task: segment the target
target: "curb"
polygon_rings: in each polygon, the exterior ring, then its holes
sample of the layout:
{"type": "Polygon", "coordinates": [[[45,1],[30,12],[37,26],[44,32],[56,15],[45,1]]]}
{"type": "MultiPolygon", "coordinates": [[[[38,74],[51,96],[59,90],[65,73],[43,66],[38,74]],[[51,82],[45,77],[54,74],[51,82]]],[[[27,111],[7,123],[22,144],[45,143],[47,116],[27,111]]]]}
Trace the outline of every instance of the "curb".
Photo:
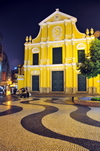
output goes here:
{"type": "Polygon", "coordinates": [[[100,101],[95,101],[83,100],[79,97],[77,97],[74,99],[74,103],[80,105],[87,106],[96,107],[100,107],[100,101]]]}

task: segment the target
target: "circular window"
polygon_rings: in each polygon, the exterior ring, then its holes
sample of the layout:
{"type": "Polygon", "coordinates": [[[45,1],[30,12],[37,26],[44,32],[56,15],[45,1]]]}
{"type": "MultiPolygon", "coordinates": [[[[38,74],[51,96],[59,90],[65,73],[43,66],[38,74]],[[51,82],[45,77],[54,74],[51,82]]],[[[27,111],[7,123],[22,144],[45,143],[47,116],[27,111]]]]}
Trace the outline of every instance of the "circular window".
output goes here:
{"type": "Polygon", "coordinates": [[[59,15],[55,15],[54,18],[54,20],[59,20],[60,18],[60,16],[59,15]]]}

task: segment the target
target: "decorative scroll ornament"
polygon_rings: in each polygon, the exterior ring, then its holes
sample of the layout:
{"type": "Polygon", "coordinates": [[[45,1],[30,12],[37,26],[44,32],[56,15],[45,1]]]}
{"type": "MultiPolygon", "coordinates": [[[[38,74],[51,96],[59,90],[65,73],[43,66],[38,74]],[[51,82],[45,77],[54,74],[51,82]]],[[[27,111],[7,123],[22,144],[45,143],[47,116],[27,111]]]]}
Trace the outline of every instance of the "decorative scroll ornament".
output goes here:
{"type": "Polygon", "coordinates": [[[55,38],[59,38],[61,36],[62,30],[60,26],[57,26],[53,28],[52,32],[52,36],[55,38]]]}
{"type": "Polygon", "coordinates": [[[85,49],[86,46],[84,45],[86,44],[80,43],[75,47],[79,50],[84,49],[85,49]]]}
{"type": "Polygon", "coordinates": [[[36,47],[32,49],[32,53],[39,53],[40,49],[36,47]]]}
{"type": "Polygon", "coordinates": [[[40,71],[36,70],[32,71],[31,70],[31,75],[39,75],[40,73],[40,71]]]}

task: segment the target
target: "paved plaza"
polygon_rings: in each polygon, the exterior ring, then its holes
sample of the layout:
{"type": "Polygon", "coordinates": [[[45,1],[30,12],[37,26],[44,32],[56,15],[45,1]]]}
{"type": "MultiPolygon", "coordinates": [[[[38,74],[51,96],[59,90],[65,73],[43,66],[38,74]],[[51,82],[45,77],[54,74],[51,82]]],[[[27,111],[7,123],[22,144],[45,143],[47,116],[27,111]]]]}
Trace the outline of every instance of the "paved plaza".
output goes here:
{"type": "Polygon", "coordinates": [[[7,96],[9,97],[0,98],[0,151],[90,151],[100,151],[100,108],[98,107],[92,107],[76,105],[72,102],[72,99],[69,95],[68,97],[52,96],[51,97],[47,96],[43,97],[44,96],[35,96],[27,98],[20,98],[16,96],[7,96]]]}

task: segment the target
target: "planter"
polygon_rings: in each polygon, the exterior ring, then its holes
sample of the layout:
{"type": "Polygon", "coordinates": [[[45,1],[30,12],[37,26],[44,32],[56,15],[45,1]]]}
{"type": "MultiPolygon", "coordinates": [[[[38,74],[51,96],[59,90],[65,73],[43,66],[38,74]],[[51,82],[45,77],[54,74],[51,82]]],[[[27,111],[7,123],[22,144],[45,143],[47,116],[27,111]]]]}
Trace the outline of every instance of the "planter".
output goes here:
{"type": "Polygon", "coordinates": [[[98,107],[100,107],[100,101],[91,101],[92,96],[91,98],[90,96],[88,97],[80,97],[82,98],[78,97],[75,97],[74,102],[76,104],[87,106],[98,107]]]}

